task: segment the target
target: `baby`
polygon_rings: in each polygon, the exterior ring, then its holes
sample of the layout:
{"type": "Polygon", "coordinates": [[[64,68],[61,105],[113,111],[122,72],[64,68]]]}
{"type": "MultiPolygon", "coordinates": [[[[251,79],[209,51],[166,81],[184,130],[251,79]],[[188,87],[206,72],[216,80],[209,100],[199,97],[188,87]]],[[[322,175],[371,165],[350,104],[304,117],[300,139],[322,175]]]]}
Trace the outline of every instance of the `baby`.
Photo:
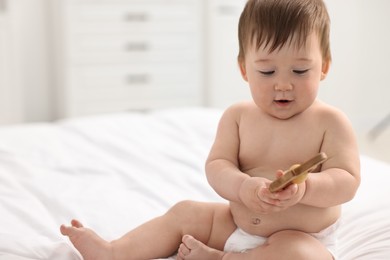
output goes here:
{"type": "Polygon", "coordinates": [[[206,163],[206,173],[209,183],[219,195],[228,200],[230,204],[186,201],[176,204],[165,214],[152,220],[129,232],[119,239],[108,243],[91,230],[83,227],[80,222],[73,220],[71,226],[61,225],[61,232],[68,237],[85,259],[148,259],[168,257],[177,253],[177,259],[329,259],[336,258],[336,232],[341,212],[341,205],[354,197],[360,182],[359,154],[351,125],[343,113],[317,99],[319,84],[327,75],[331,61],[329,41],[329,16],[322,0],[249,0],[241,15],[239,23],[239,48],[238,63],[243,79],[247,81],[252,95],[252,100],[235,104],[227,109],[220,120],[215,140],[206,163]],[[311,173],[303,183],[290,185],[278,192],[269,192],[269,183],[283,175],[282,169],[288,169],[291,165],[304,162],[320,152],[326,153],[329,159],[311,173]]]}

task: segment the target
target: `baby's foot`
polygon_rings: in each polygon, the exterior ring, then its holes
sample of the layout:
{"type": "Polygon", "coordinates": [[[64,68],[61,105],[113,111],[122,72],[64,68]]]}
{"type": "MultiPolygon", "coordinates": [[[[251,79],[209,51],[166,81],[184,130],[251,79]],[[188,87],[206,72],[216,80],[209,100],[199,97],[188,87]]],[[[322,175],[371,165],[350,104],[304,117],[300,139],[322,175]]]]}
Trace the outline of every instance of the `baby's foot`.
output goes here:
{"type": "Polygon", "coordinates": [[[224,254],[224,252],[211,248],[189,235],[185,235],[184,237],[183,235],[182,243],[179,248],[177,258],[179,260],[185,259],[188,260],[193,260],[191,259],[198,260],[200,259],[205,260],[218,260],[223,258],[224,254]]]}
{"type": "Polygon", "coordinates": [[[80,222],[76,220],[71,221],[72,226],[61,225],[60,230],[63,235],[68,236],[70,240],[75,247],[81,254],[84,260],[107,260],[112,259],[111,245],[100,237],[93,231],[87,228],[84,228],[80,222]]]}

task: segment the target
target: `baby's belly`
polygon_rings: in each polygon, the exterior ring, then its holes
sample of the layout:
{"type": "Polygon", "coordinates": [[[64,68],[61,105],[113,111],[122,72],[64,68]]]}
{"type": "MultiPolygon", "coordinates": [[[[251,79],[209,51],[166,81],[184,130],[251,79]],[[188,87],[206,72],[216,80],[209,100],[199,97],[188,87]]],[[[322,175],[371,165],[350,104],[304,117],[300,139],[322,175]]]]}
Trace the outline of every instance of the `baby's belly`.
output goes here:
{"type": "Polygon", "coordinates": [[[319,232],[337,221],[340,216],[341,212],[340,206],[329,208],[319,208],[302,205],[297,205],[281,212],[269,214],[256,214],[248,210],[246,207],[239,203],[231,202],[231,211],[236,225],[246,232],[255,235],[267,237],[278,231],[285,230],[297,230],[309,233],[315,233],[319,232]]]}

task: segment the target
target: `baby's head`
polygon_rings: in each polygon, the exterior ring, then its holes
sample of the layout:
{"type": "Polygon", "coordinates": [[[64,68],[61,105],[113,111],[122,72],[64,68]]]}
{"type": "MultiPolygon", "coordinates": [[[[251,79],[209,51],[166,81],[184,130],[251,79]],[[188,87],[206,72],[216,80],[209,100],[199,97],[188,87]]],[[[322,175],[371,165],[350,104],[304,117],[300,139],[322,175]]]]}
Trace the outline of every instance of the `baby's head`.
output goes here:
{"type": "Polygon", "coordinates": [[[308,36],[314,32],[318,36],[323,60],[325,62],[331,62],[331,56],[329,39],[330,21],[326,6],[322,0],[248,0],[248,1],[241,15],[239,23],[239,52],[238,59],[239,63],[243,63],[245,59],[248,48],[256,47],[257,50],[261,47],[267,47],[270,52],[277,50],[285,45],[295,44],[299,47],[305,44],[308,36]]]}

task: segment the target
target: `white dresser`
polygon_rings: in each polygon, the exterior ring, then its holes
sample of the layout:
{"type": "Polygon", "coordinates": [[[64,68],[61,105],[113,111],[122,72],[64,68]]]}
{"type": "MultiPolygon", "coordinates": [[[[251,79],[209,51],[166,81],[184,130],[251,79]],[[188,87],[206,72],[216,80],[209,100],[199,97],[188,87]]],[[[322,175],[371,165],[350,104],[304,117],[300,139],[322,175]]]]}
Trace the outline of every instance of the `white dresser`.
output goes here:
{"type": "Polygon", "coordinates": [[[204,92],[202,64],[203,60],[202,39],[202,1],[196,0],[58,0],[52,3],[54,19],[52,39],[56,39],[53,55],[54,67],[53,81],[56,86],[56,104],[58,117],[66,117],[132,109],[151,109],[160,107],[202,105],[204,92]]]}

